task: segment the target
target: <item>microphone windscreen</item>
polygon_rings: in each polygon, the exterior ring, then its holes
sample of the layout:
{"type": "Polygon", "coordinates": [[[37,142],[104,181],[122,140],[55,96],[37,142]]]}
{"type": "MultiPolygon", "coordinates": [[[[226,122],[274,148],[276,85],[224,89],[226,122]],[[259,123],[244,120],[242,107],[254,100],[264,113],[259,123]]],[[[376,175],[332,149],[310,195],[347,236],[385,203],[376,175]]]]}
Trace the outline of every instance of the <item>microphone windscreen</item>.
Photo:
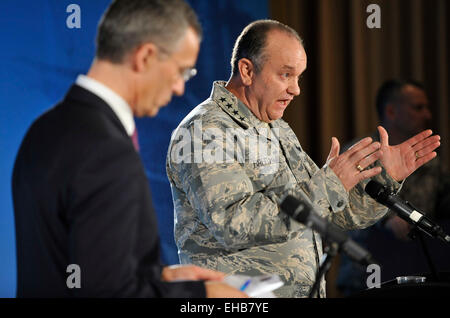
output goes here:
{"type": "Polygon", "coordinates": [[[302,223],[306,222],[306,220],[309,214],[306,208],[305,204],[296,198],[290,195],[287,195],[283,200],[280,205],[280,208],[287,214],[299,222],[302,223]]]}
{"type": "Polygon", "coordinates": [[[385,189],[383,185],[378,182],[374,180],[372,180],[368,182],[365,188],[365,192],[371,196],[374,199],[379,202],[380,202],[380,199],[382,199],[382,194],[384,193],[385,189]]]}

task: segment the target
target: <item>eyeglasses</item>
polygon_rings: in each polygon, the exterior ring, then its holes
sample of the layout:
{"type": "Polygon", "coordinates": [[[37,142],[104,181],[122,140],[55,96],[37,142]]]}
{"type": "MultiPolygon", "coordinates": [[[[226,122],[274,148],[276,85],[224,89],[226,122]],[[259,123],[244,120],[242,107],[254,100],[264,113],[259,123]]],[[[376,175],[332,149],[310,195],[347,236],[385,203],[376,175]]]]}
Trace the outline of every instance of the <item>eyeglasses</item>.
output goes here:
{"type": "Polygon", "coordinates": [[[182,77],[185,82],[189,81],[190,79],[197,75],[197,69],[195,68],[187,68],[182,71],[181,74],[182,77]]]}
{"type": "MultiPolygon", "coordinates": [[[[177,62],[172,58],[170,59],[177,65],[178,69],[179,75],[183,80],[185,82],[189,81],[192,78],[197,75],[197,69],[193,67],[185,68],[181,68],[177,62]]],[[[159,51],[164,55],[170,58],[171,54],[169,51],[160,46],[158,46],[159,51]]]]}

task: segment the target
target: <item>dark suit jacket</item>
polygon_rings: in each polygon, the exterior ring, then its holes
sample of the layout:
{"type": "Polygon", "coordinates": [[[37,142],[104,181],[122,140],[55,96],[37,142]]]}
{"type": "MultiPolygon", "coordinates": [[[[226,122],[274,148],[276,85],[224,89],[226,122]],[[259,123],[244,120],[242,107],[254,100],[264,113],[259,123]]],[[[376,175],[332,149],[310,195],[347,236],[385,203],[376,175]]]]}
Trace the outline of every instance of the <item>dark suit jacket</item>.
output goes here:
{"type": "Polygon", "coordinates": [[[203,282],[167,283],[160,282],[162,266],[159,260],[159,244],[156,219],[152,206],[148,182],[141,160],[123,126],[109,106],[101,98],[74,84],[61,103],[44,114],[33,123],[22,142],[14,167],[12,185],[15,216],[18,276],[17,293],[19,297],[205,297],[205,288],[203,282]],[[76,264],[80,267],[81,288],[68,288],[67,281],[74,282],[73,271],[66,272],[69,264],[76,264]]]}

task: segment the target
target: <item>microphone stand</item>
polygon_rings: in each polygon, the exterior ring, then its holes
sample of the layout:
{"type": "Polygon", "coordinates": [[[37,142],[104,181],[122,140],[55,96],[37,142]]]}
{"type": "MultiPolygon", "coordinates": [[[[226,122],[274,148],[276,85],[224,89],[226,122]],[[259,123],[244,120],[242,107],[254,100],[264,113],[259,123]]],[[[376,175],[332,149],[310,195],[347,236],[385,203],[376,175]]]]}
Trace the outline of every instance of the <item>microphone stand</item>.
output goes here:
{"type": "Polygon", "coordinates": [[[409,233],[408,235],[413,239],[418,238],[423,251],[429,268],[431,272],[433,279],[435,282],[439,282],[439,278],[438,273],[435,266],[430,254],[424,238],[422,233],[416,228],[418,227],[414,227],[409,233]]]}
{"type": "MultiPolygon", "coordinates": [[[[420,229],[416,226],[414,226],[409,233],[408,236],[412,239],[418,238],[426,259],[427,261],[428,266],[431,272],[433,279],[435,282],[439,282],[439,276],[433,261],[432,260],[431,255],[429,251],[422,233],[421,233],[420,229]]],[[[407,204],[414,209],[418,209],[412,205],[410,202],[406,201],[407,204]]]]}
{"type": "Polygon", "coordinates": [[[330,268],[333,257],[337,254],[339,247],[337,243],[330,243],[330,245],[327,245],[325,248],[322,260],[321,260],[319,268],[316,274],[316,278],[314,283],[310,291],[308,298],[313,298],[316,293],[317,293],[318,298],[320,298],[320,294],[319,292],[321,279],[329,269],[330,268]]]}

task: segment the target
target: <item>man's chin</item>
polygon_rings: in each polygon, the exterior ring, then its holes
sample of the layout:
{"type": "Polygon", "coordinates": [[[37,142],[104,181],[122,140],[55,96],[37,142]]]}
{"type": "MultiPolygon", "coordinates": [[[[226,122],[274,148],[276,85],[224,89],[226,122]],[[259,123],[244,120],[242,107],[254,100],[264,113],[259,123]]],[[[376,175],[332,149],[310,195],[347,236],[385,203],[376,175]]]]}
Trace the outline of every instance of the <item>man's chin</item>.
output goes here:
{"type": "Polygon", "coordinates": [[[153,117],[157,116],[157,115],[159,111],[160,107],[155,107],[157,108],[153,108],[148,114],[149,117],[153,117]]]}
{"type": "Polygon", "coordinates": [[[164,104],[160,104],[156,105],[150,109],[148,115],[149,117],[153,117],[157,116],[158,112],[159,114],[160,109],[168,105],[166,104],[168,103],[162,103],[164,104]]]}
{"type": "Polygon", "coordinates": [[[170,100],[166,102],[152,108],[151,113],[149,116],[151,117],[155,117],[158,113],[161,108],[168,106],[168,105],[170,102],[170,100]]]}
{"type": "Polygon", "coordinates": [[[167,103],[159,104],[161,105],[156,105],[150,108],[145,115],[149,117],[154,117],[158,114],[160,109],[167,106],[170,101],[170,99],[167,103]]]}
{"type": "Polygon", "coordinates": [[[282,118],[284,113],[285,112],[277,112],[269,114],[269,116],[268,116],[271,122],[282,118]]]}

